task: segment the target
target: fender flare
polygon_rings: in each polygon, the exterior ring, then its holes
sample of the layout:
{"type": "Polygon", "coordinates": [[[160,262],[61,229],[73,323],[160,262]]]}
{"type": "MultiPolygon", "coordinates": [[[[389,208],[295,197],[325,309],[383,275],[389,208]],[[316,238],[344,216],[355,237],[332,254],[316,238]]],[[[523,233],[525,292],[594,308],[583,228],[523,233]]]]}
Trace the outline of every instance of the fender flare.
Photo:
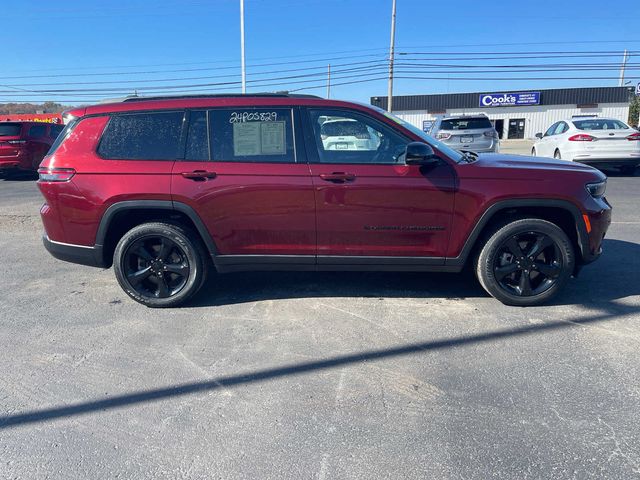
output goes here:
{"type": "Polygon", "coordinates": [[[490,205],[484,212],[474,226],[463,247],[460,253],[457,257],[446,258],[445,265],[458,266],[463,266],[466,262],[483,230],[497,212],[506,209],[522,207],[545,207],[558,208],[569,212],[574,219],[577,234],[578,246],[580,250],[580,254],[584,258],[589,251],[589,238],[581,211],[576,205],[567,200],[553,199],[541,199],[534,198],[530,199],[514,199],[498,201],[490,205]]]}
{"type": "Polygon", "coordinates": [[[128,200],[114,203],[107,208],[101,218],[96,235],[96,247],[103,248],[109,228],[115,215],[123,211],[146,210],[152,209],[163,210],[169,210],[181,213],[185,215],[193,222],[207,249],[211,256],[215,256],[218,251],[214,241],[202,220],[193,208],[181,202],[177,202],[164,200],[128,200]]]}

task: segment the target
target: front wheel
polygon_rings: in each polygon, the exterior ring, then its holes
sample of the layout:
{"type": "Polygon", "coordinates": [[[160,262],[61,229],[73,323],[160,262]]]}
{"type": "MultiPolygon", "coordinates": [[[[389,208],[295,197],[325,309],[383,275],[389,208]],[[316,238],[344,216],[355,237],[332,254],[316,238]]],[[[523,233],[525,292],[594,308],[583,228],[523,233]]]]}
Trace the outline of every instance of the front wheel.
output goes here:
{"type": "Polygon", "coordinates": [[[155,222],[140,225],[127,232],[119,241],[114,252],[114,269],[117,280],[124,291],[134,300],[149,307],[174,307],[184,302],[195,294],[204,282],[207,266],[206,255],[197,235],[193,232],[180,226],[166,223],[155,222]]]}
{"type": "Polygon", "coordinates": [[[553,223],[538,218],[525,218],[501,225],[489,235],[477,258],[476,273],[481,284],[487,292],[506,305],[523,306],[539,305],[548,301],[558,293],[571,276],[575,263],[574,249],[572,243],[563,230],[553,223]]]}

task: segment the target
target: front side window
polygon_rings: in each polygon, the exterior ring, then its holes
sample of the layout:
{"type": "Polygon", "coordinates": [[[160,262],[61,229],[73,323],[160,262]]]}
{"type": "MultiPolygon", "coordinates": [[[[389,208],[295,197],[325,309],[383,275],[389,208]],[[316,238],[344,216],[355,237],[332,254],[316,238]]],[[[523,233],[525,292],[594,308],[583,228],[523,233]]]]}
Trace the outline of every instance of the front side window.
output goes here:
{"type": "Polygon", "coordinates": [[[309,114],[317,145],[318,155],[320,163],[389,164],[398,163],[401,155],[405,151],[408,140],[388,127],[367,116],[358,113],[339,110],[320,110],[310,109],[309,114]]]}
{"type": "Polygon", "coordinates": [[[563,122],[559,122],[555,130],[554,135],[558,135],[564,133],[567,129],[567,124],[563,122]]]}
{"type": "Polygon", "coordinates": [[[291,109],[281,108],[238,108],[236,109],[218,109],[209,111],[209,134],[211,146],[211,156],[213,161],[228,162],[243,162],[292,163],[296,162],[291,109]]]}
{"type": "Polygon", "coordinates": [[[559,124],[560,123],[555,123],[545,132],[544,136],[549,136],[554,135],[554,133],[559,124]]]}
{"type": "Polygon", "coordinates": [[[184,112],[159,112],[155,113],[145,113],[121,114],[112,116],[104,132],[97,151],[103,158],[112,159],[147,160],[174,160],[182,157],[182,146],[180,141],[183,122],[184,112]]]}

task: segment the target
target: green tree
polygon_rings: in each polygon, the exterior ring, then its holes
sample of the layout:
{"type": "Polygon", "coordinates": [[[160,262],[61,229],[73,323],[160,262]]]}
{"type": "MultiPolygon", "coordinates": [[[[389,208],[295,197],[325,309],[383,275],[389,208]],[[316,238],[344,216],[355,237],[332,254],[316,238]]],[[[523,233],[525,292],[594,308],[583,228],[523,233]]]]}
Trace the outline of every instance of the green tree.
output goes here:
{"type": "Polygon", "coordinates": [[[631,101],[630,105],[629,118],[629,123],[635,126],[639,126],[640,106],[640,96],[634,96],[631,101]]]}

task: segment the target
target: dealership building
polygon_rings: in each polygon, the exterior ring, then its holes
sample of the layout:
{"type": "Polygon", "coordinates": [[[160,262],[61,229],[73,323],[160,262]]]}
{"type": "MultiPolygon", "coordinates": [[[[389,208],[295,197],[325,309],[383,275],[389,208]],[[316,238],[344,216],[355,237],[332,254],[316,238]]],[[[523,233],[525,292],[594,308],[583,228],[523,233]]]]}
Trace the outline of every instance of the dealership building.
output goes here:
{"type": "MultiPolygon", "coordinates": [[[[398,96],[393,97],[392,110],[395,115],[426,131],[437,117],[444,115],[486,114],[494,125],[501,139],[511,139],[534,138],[536,133],[543,132],[556,121],[578,115],[595,115],[615,118],[627,122],[629,115],[630,101],[634,93],[633,87],[598,87],[538,90],[520,90],[468,93],[398,96]]],[[[387,97],[371,97],[371,104],[387,109],[387,97]]]]}

